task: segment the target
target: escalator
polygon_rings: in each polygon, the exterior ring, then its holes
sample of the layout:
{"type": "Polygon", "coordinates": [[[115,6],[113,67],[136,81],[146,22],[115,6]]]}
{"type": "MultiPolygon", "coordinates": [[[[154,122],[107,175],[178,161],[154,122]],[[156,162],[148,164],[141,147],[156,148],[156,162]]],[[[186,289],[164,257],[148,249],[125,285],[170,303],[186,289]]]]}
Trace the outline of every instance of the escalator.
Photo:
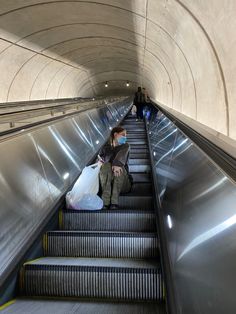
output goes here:
{"type": "Polygon", "coordinates": [[[158,314],[165,313],[163,282],[159,254],[159,241],[156,226],[156,220],[153,207],[151,170],[145,125],[143,122],[137,122],[129,115],[123,122],[122,126],[127,130],[128,141],[131,147],[129,168],[134,180],[132,191],[125,195],[121,195],[119,201],[119,210],[105,210],[92,212],[86,211],[64,210],[59,213],[59,230],[46,232],[43,239],[44,256],[36,260],[26,262],[21,269],[19,281],[20,297],[12,302],[3,309],[2,313],[56,313],[107,313],[154,313],[158,314]]]}

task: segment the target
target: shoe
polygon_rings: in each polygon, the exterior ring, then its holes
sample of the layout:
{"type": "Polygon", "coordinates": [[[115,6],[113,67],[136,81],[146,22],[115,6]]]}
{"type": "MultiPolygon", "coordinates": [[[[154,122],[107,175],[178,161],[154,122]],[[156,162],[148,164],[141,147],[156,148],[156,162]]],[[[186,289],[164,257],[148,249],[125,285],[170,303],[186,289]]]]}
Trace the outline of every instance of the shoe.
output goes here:
{"type": "Polygon", "coordinates": [[[103,205],[102,211],[103,210],[108,210],[109,209],[109,205],[103,205]]]}
{"type": "Polygon", "coordinates": [[[110,207],[111,210],[115,210],[119,208],[120,207],[116,204],[111,204],[110,207]]]}

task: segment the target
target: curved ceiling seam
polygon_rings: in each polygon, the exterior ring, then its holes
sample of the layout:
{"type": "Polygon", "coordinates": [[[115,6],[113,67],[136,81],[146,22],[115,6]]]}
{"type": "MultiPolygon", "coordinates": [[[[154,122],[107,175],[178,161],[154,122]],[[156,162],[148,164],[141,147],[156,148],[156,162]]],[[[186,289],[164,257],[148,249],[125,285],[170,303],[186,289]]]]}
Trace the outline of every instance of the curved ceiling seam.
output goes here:
{"type": "Polygon", "coordinates": [[[54,26],[48,27],[50,28],[41,29],[35,32],[31,33],[26,36],[22,37],[18,40],[15,42],[18,43],[23,40],[27,39],[29,37],[33,36],[42,32],[47,32],[53,30],[57,28],[70,26],[81,25],[96,25],[110,27],[114,28],[127,32],[144,37],[141,33],[136,32],[127,28],[121,27],[116,25],[100,23],[94,23],[83,22],[79,23],[74,23],[62,24],[54,26]]]}
{"type": "Polygon", "coordinates": [[[20,72],[21,70],[25,65],[26,64],[35,57],[33,56],[35,55],[32,56],[25,61],[18,69],[15,73],[11,81],[9,86],[8,87],[7,95],[6,100],[8,102],[11,89],[14,82],[16,78],[20,72]]]}
{"type": "Polygon", "coordinates": [[[209,35],[206,30],[194,14],[179,0],[175,0],[192,18],[195,22],[200,28],[205,36],[211,48],[216,59],[223,86],[225,102],[226,112],[226,120],[227,126],[226,124],[227,130],[227,136],[229,136],[229,119],[230,121],[229,112],[229,105],[227,89],[223,69],[221,64],[220,59],[218,55],[215,47],[209,35]]]}
{"type": "MultiPolygon", "coordinates": [[[[123,58],[119,58],[120,57],[115,58],[112,56],[110,57],[101,57],[100,56],[99,61],[101,60],[108,59],[117,59],[122,60],[124,58],[126,60],[124,61],[129,61],[135,63],[135,64],[139,64],[138,60],[137,62],[136,59],[128,59],[124,57],[123,58]]],[[[93,59],[89,61],[82,64],[83,65],[85,65],[92,62],[97,61],[97,59],[93,59]]],[[[152,70],[154,69],[152,69],[147,66],[146,68],[145,66],[146,69],[150,71],[151,74],[155,77],[155,76],[152,70]]],[[[161,64],[162,65],[163,65],[159,60],[158,60],[161,64]]]]}
{"type": "MultiPolygon", "coordinates": [[[[15,73],[8,88],[7,96],[6,101],[8,101],[12,86],[16,78],[21,71],[26,65],[27,64],[31,61],[36,57],[40,55],[44,57],[46,56],[42,54],[38,54],[36,53],[33,55],[24,62],[18,69],[15,73]]],[[[50,62],[49,63],[55,62],[59,62],[59,61],[55,59],[55,60],[51,58],[50,62]]],[[[69,66],[75,68],[75,67],[72,66],[66,63],[63,63],[64,66],[69,66]]],[[[79,69],[81,68],[76,68],[78,70],[82,70],[80,71],[87,72],[84,70],[79,69]]]]}
{"type": "MultiPolygon", "coordinates": [[[[94,95],[97,95],[97,93],[96,93],[92,83],[91,82],[91,85],[89,81],[88,79],[84,80],[83,82],[85,81],[85,84],[83,85],[88,85],[89,83],[90,85],[91,86],[86,89],[90,89],[93,93],[94,91],[94,95]]],[[[78,81],[77,78],[80,74],[79,73],[75,74],[75,75],[73,79],[73,82],[77,82],[78,81]]],[[[60,88],[60,90],[58,94],[58,96],[61,92],[61,90],[63,86],[64,82],[63,83],[60,88]]],[[[76,84],[74,84],[74,85],[77,90],[76,84]]],[[[81,83],[82,81],[81,82],[81,78],[79,82],[81,83]]],[[[81,84],[80,87],[81,89],[81,84]]]]}
{"type": "MultiPolygon", "coordinates": [[[[177,71],[175,67],[167,53],[155,42],[153,42],[163,53],[167,58],[169,62],[173,68],[175,73],[178,80],[180,93],[181,98],[180,105],[182,109],[182,84],[181,84],[179,76],[177,71]]],[[[79,50],[84,49],[88,47],[113,47],[120,49],[131,51],[135,51],[134,52],[136,51],[125,47],[119,46],[109,45],[97,45],[95,46],[90,46],[78,48],[72,50],[61,55],[62,56],[64,56],[71,53],[79,50]]],[[[150,53],[154,58],[159,58],[147,49],[145,50],[150,53]]],[[[81,56],[84,57],[84,56],[85,55],[81,56]]]]}
{"type": "MultiPolygon", "coordinates": [[[[44,51],[56,46],[62,43],[68,42],[73,40],[89,38],[104,38],[108,39],[108,38],[121,41],[123,42],[127,42],[132,45],[143,48],[143,47],[138,45],[137,43],[133,43],[129,41],[121,39],[113,38],[115,37],[95,36],[89,36],[87,37],[80,37],[64,41],[61,42],[43,49],[42,51],[44,51]]],[[[168,34],[169,36],[176,45],[176,46],[180,48],[177,44],[175,40],[166,32],[165,32],[163,28],[157,24],[158,27],[164,31],[164,33],[168,34]]],[[[13,43],[13,45],[16,45],[23,48],[27,49],[31,51],[34,51],[32,50],[31,50],[26,47],[16,44],[13,43]]],[[[173,106],[173,85],[172,87],[172,108],[173,106]]],[[[42,54],[42,55],[47,57],[47,55],[46,55],[41,52],[37,52],[37,54],[42,54]]],[[[147,39],[149,40],[155,44],[156,44],[155,42],[148,38],[147,39]]],[[[59,62],[61,62],[57,59],[51,59],[56,60],[59,62]]],[[[194,83],[194,91],[195,89],[195,81],[194,83]]],[[[83,69],[82,69],[82,71],[87,71],[83,69]]],[[[66,64],[68,63],[62,62],[66,64]]],[[[155,22],[154,24],[156,25],[155,22]]],[[[196,90],[195,93],[196,95],[196,90]]],[[[187,61],[188,64],[188,61],[186,60],[187,61]]],[[[70,66],[72,66],[71,64],[70,66]]],[[[186,56],[185,58],[186,59],[186,56]]],[[[193,75],[192,76],[193,78],[193,75]]],[[[194,82],[194,79],[193,80],[194,82]]]]}
{"type": "MultiPolygon", "coordinates": [[[[163,63],[158,57],[154,55],[150,52],[147,50],[150,54],[152,54],[155,59],[159,62],[164,69],[164,72],[166,72],[171,86],[172,98],[172,107],[173,105],[173,87],[172,80],[170,76],[169,72],[163,63]]],[[[154,72],[153,74],[152,70],[147,67],[145,67],[148,71],[152,73],[153,77],[155,77],[154,72]]],[[[137,62],[136,62],[137,64],[139,63],[137,62]]],[[[99,72],[102,73],[104,72],[99,72]]],[[[134,71],[133,73],[135,73],[134,71]]]]}
{"type": "MultiPolygon", "coordinates": [[[[63,66],[62,67],[57,73],[56,72],[54,76],[50,81],[47,89],[46,96],[47,97],[48,90],[54,79],[56,79],[57,74],[62,70],[65,65],[63,66]]],[[[96,96],[95,90],[94,93],[96,96]]],[[[94,60],[96,60],[95,58],[94,60]]],[[[92,83],[91,84],[92,86],[92,83]]]]}
{"type": "Polygon", "coordinates": [[[29,100],[33,99],[31,98],[33,90],[33,89],[39,76],[44,70],[47,66],[49,64],[53,62],[52,60],[48,60],[50,61],[46,60],[49,62],[46,62],[39,72],[37,74],[35,78],[32,82],[31,89],[30,87],[29,100]]]}
{"type": "Polygon", "coordinates": [[[143,59],[141,71],[143,71],[145,56],[146,43],[147,35],[147,22],[148,6],[148,0],[146,0],[145,13],[145,27],[144,40],[144,44],[143,59]]]}
{"type": "Polygon", "coordinates": [[[29,5],[25,6],[21,6],[21,7],[16,9],[10,10],[6,12],[0,14],[0,17],[18,11],[26,9],[32,7],[47,5],[58,3],[81,3],[85,4],[98,5],[105,6],[117,9],[123,11],[128,12],[140,17],[144,18],[144,16],[143,15],[133,11],[117,6],[104,3],[92,1],[74,0],[69,0],[67,1],[47,1],[39,3],[29,5]]]}
{"type": "MultiPolygon", "coordinates": [[[[27,64],[30,60],[39,55],[41,55],[45,57],[46,57],[48,56],[42,53],[35,53],[35,55],[33,56],[25,62],[21,68],[17,71],[16,75],[15,75],[13,80],[15,80],[15,78],[20,70],[26,65],[24,64],[27,64]]],[[[171,80],[169,74],[168,75],[168,76],[170,80],[172,91],[172,107],[173,105],[173,88],[171,80]]],[[[121,41],[123,42],[124,40],[113,38],[112,39],[116,40],[121,41]]],[[[59,62],[59,60],[51,58],[53,60],[50,62],[55,61],[59,62]]],[[[157,57],[153,55],[159,62],[163,64],[157,57]]],[[[72,67],[77,69],[81,69],[79,67],[77,68],[70,65],[72,67]]],[[[63,64],[68,65],[67,63],[63,62],[63,64]]],[[[48,49],[49,48],[45,48],[43,51],[48,49]]],[[[76,39],[71,39],[68,41],[74,40],[76,39]]],[[[105,37],[106,39],[110,37],[105,37]]],[[[85,72],[86,72],[86,70],[82,70],[85,72]]],[[[90,76],[87,73],[88,77],[90,76]]],[[[166,70],[165,66],[164,67],[166,70]]],[[[12,82],[11,85],[13,84],[12,82]]],[[[91,85],[92,87],[92,82],[91,85]]],[[[31,93],[30,96],[31,98],[31,93]]],[[[104,38],[103,36],[102,38],[104,38]]],[[[133,45],[135,45],[134,43],[133,45]]]]}
{"type": "MultiPolygon", "coordinates": [[[[124,42],[127,42],[132,45],[139,47],[143,47],[141,46],[140,46],[136,43],[133,43],[129,41],[121,39],[113,38],[115,37],[101,36],[89,36],[85,37],[79,38],[81,37],[79,37],[72,39],[60,42],[60,44],[63,43],[76,40],[79,39],[98,38],[111,39],[124,42]]],[[[53,45],[44,49],[44,50],[42,51],[47,50],[58,45],[58,44],[54,45],[53,45]]],[[[155,58],[157,58],[156,55],[155,58]]]]}
{"type": "Polygon", "coordinates": [[[70,73],[74,73],[72,72],[76,70],[74,69],[73,69],[67,73],[64,77],[61,83],[60,84],[60,85],[57,92],[57,98],[59,98],[59,96],[60,92],[65,80],[68,79],[66,78],[72,74],[70,73]]]}
{"type": "MultiPolygon", "coordinates": [[[[69,80],[69,83],[72,79],[73,83],[73,91],[78,90],[77,85],[78,87],[77,82],[81,82],[81,79],[79,79],[80,74],[79,73],[75,73],[69,80]]],[[[89,80],[87,78],[86,81],[88,86],[89,84],[89,88],[94,95],[93,91],[93,87],[91,85],[89,80]]],[[[59,95],[61,94],[61,98],[64,98],[62,91],[63,91],[63,88],[62,88],[61,89],[59,95]]],[[[64,85],[63,83],[62,87],[63,87],[64,85]]],[[[71,83],[70,86],[71,88],[71,83]]],[[[67,89],[66,90],[67,92],[67,89]]],[[[72,95],[71,96],[72,98],[72,95]]]]}
{"type": "MultiPolygon", "coordinates": [[[[157,26],[167,34],[168,34],[171,39],[176,45],[180,50],[180,47],[178,46],[176,41],[171,36],[168,32],[165,32],[165,30],[159,25],[149,20],[157,26]]],[[[41,53],[46,50],[50,50],[51,48],[66,42],[68,41],[62,41],[62,42],[56,44],[45,48],[39,52],[36,53],[41,53]]],[[[88,36],[86,37],[77,37],[76,39],[99,38],[106,38],[103,36],[98,36],[100,37],[92,36],[88,36]]],[[[20,45],[19,46],[16,41],[16,43],[11,42],[13,46],[14,45],[17,45],[20,47],[27,49],[27,47],[20,45]]],[[[130,41],[125,41],[131,44],[133,44],[139,47],[143,48],[143,47],[130,41]]],[[[105,37],[107,38],[124,41],[123,39],[118,39],[114,37],[105,37]]],[[[54,26],[56,27],[52,27],[49,29],[53,29],[62,26],[54,26]]],[[[12,46],[8,46],[10,47],[5,48],[0,54],[6,50],[12,46]]],[[[106,26],[111,27],[115,27],[117,26],[107,24],[109,25],[106,26]]],[[[154,41],[149,38],[147,39],[149,40],[155,44],[156,44],[154,41]]],[[[67,24],[62,24],[65,26],[67,26],[67,24]]],[[[140,34],[141,37],[145,37],[144,36],[140,34]]],[[[145,38],[145,43],[146,41],[146,36],[145,38]]],[[[19,42],[22,40],[20,39],[18,42],[19,42]]],[[[88,24],[92,24],[94,23],[90,23],[88,24]]],[[[69,41],[74,39],[70,39],[69,41]]],[[[144,51],[145,53],[145,49],[144,47],[144,51]]],[[[44,54],[44,56],[48,56],[46,55],[44,54]]],[[[122,30],[124,29],[122,28],[121,28],[122,30]]],[[[134,33],[137,34],[139,33],[134,33]]],[[[33,51],[35,50],[30,50],[33,51]]],[[[117,28],[119,28],[118,26],[117,28]]],[[[3,40],[5,40],[4,38],[3,40]]],[[[10,42],[9,40],[8,42],[10,42]]],[[[99,26],[99,23],[98,24],[99,26]]]]}
{"type": "MultiPolygon", "coordinates": [[[[172,87],[172,79],[170,77],[169,72],[159,58],[157,56],[153,55],[152,55],[164,68],[166,73],[167,72],[168,72],[167,74],[171,85],[172,87]]],[[[155,76],[155,75],[150,67],[146,66],[148,67],[145,66],[146,69],[151,72],[154,78],[155,76]]],[[[96,61],[97,59],[93,59],[88,62],[81,64],[83,66],[90,62],[96,61]]],[[[138,63],[135,59],[131,60],[130,58],[130,62],[131,61],[138,64],[138,63]]],[[[111,57],[105,57],[103,58],[102,59],[111,59],[109,58],[111,57]]],[[[153,54],[152,53],[147,50],[150,54],[153,54]]],[[[172,94],[173,92],[173,87],[172,89],[172,94]]],[[[123,59],[121,58],[116,58],[119,59],[123,59]]],[[[74,59],[73,62],[76,62],[74,59]]],[[[101,60],[101,57],[100,59],[98,60],[101,60]]],[[[126,60],[128,59],[126,58],[125,58],[126,60]]],[[[130,49],[125,49],[128,50],[130,49]]]]}
{"type": "MultiPolygon", "coordinates": [[[[29,51],[35,54],[36,55],[40,55],[47,58],[53,60],[51,61],[56,61],[64,64],[71,67],[79,69],[79,67],[76,67],[70,64],[60,60],[47,55],[41,52],[38,52],[34,50],[27,47],[23,46],[13,43],[10,41],[6,39],[0,38],[0,40],[3,40],[4,41],[12,44],[11,47],[13,46],[17,46],[18,47],[29,51]]],[[[7,50],[5,48],[4,51],[0,52],[0,55],[7,50]]],[[[79,70],[83,71],[85,70],[81,69],[79,70]]],[[[46,49],[42,50],[43,51],[46,49]]]]}
{"type": "MultiPolygon", "coordinates": [[[[162,30],[166,35],[174,41],[177,47],[180,51],[184,58],[188,66],[191,76],[193,83],[194,88],[195,104],[195,118],[197,121],[197,99],[196,86],[194,76],[189,62],[187,58],[187,57],[184,52],[178,44],[168,32],[160,25],[150,19],[147,20],[152,23],[162,30]]],[[[152,41],[149,37],[148,40],[152,41]]]]}
{"type": "MultiPolygon", "coordinates": [[[[41,55],[45,57],[47,57],[48,56],[44,54],[43,51],[50,49],[50,48],[55,46],[59,44],[57,44],[49,47],[47,47],[44,49],[43,49],[41,53],[36,53],[36,51],[34,56],[33,56],[25,62],[21,68],[17,71],[16,75],[15,75],[13,80],[14,80],[18,73],[30,60],[39,55],[41,55]]],[[[128,42],[126,40],[114,38],[112,37],[111,37],[100,36],[95,38],[102,38],[111,39],[124,42],[128,42]]],[[[81,70],[81,68],[79,67],[75,67],[71,65],[64,62],[61,62],[62,63],[66,65],[68,65],[74,68],[81,70]]],[[[34,51],[23,46],[18,45],[20,46],[18,47],[23,47],[21,48],[26,49],[32,52],[34,52],[34,51]]],[[[66,42],[75,40],[80,39],[80,37],[78,38],[71,39],[67,41],[63,41],[63,43],[66,42]]],[[[58,59],[50,58],[53,62],[54,61],[60,62],[58,59]]],[[[135,46],[141,47],[134,43],[130,42],[129,43],[135,46]]],[[[88,37],[82,37],[82,39],[88,38],[92,38],[90,36],[88,37]]],[[[82,71],[86,72],[86,70],[84,68],[82,71]]],[[[16,45],[18,46],[17,43],[16,45]]],[[[156,56],[155,57],[156,59],[156,56]]]]}
{"type": "Polygon", "coordinates": [[[51,84],[56,77],[58,73],[62,71],[65,66],[66,65],[62,65],[60,69],[54,73],[53,77],[51,78],[48,84],[45,94],[45,99],[47,99],[48,92],[51,85],[51,84]]]}
{"type": "MultiPolygon", "coordinates": [[[[160,45],[155,42],[149,39],[147,40],[150,40],[154,45],[158,46],[159,50],[161,50],[163,53],[167,58],[169,62],[173,68],[175,73],[178,80],[180,93],[181,95],[181,103],[180,101],[181,111],[182,109],[182,86],[180,78],[177,70],[176,69],[169,56],[162,48],[160,45]]],[[[146,51],[150,53],[153,57],[158,57],[154,54],[157,52],[152,52],[148,49],[146,47],[146,51]]]]}
{"type": "Polygon", "coordinates": [[[171,100],[172,98],[171,104],[173,109],[173,104],[174,92],[173,87],[172,80],[168,71],[166,67],[162,61],[160,61],[160,59],[155,55],[147,49],[146,49],[151,55],[161,63],[165,70],[169,79],[169,81],[171,88],[172,97],[171,100]]]}

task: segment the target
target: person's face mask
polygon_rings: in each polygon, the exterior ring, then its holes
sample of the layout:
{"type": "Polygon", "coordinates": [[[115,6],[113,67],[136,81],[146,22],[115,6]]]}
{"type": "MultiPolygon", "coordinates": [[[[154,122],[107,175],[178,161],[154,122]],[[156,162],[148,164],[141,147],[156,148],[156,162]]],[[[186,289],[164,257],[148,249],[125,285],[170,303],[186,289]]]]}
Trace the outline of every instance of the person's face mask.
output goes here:
{"type": "Polygon", "coordinates": [[[119,145],[125,144],[127,140],[127,137],[126,136],[122,136],[118,138],[117,141],[119,145]]]}

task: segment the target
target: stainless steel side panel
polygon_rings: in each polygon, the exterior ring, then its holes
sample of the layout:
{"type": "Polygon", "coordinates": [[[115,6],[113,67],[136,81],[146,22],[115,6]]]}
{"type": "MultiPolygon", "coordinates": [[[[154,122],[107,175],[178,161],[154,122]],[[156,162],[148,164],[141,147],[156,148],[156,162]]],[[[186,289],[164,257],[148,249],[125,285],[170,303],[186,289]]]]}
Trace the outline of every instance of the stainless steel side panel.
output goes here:
{"type": "Polygon", "coordinates": [[[3,282],[8,270],[24,250],[24,246],[44,219],[51,211],[57,201],[66,191],[98,149],[102,146],[109,135],[111,128],[116,125],[127,111],[130,105],[130,101],[126,100],[121,103],[113,103],[104,108],[94,109],[54,123],[46,127],[39,128],[35,130],[5,141],[0,142],[0,263],[0,284],[3,282]]]}
{"type": "Polygon", "coordinates": [[[200,313],[225,313],[230,314],[236,313],[236,299],[234,294],[236,286],[236,185],[218,167],[214,162],[210,159],[169,120],[163,115],[154,113],[149,126],[151,145],[151,150],[155,163],[155,174],[158,179],[158,187],[161,204],[161,211],[164,217],[168,251],[170,257],[171,267],[179,313],[189,314],[200,313]]]}

